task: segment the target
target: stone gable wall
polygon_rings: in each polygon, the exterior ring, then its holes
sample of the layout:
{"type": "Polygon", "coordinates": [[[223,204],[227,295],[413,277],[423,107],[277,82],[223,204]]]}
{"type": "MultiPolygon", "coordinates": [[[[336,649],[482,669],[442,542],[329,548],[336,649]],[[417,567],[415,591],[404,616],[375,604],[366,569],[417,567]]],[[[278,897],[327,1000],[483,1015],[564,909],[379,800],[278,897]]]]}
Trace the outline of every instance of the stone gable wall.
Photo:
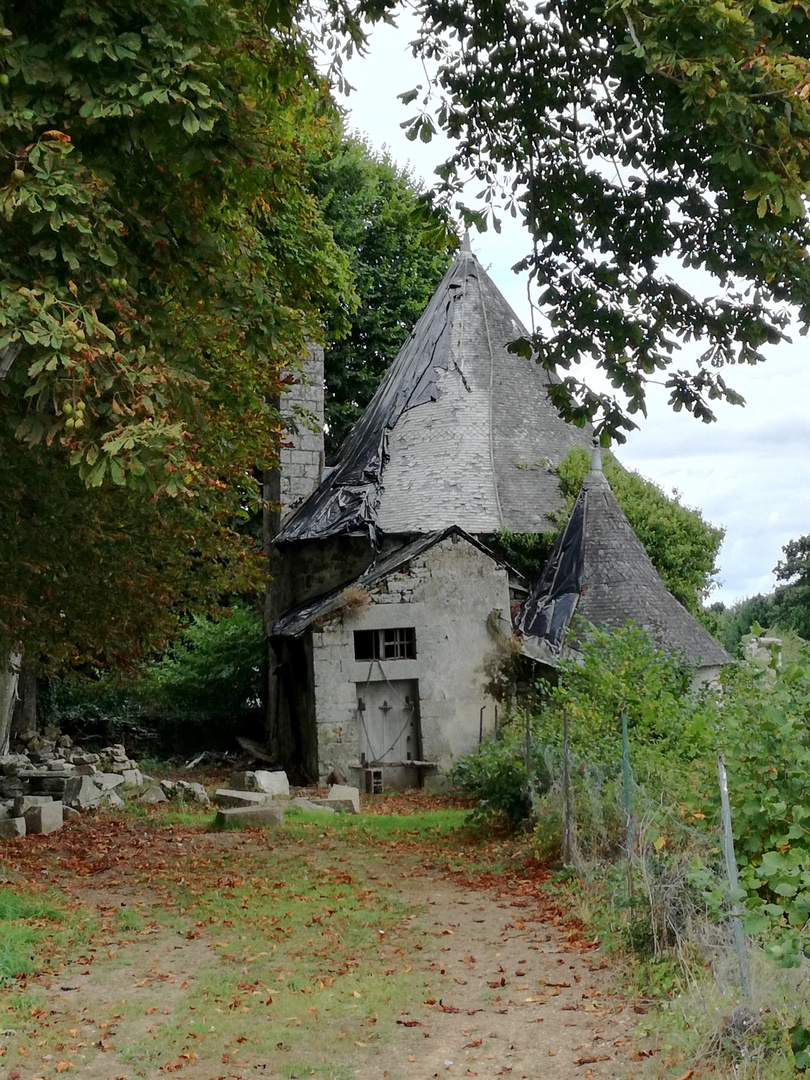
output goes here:
{"type": "Polygon", "coordinates": [[[346,608],[312,629],[313,665],[320,774],[325,775],[335,768],[358,781],[359,715],[357,705],[358,694],[368,682],[418,680],[422,759],[439,763],[439,772],[426,774],[427,786],[441,786],[441,775],[448,770],[454,757],[471,751],[477,746],[481,706],[485,706],[484,734],[492,733],[495,701],[486,693],[489,665],[496,661],[500,647],[488,625],[494,610],[504,640],[511,633],[508,573],[487,555],[459,537],[448,537],[373,588],[367,595],[357,593],[346,608]],[[416,659],[356,661],[354,657],[354,631],[414,626],[416,634],[416,659]]]}

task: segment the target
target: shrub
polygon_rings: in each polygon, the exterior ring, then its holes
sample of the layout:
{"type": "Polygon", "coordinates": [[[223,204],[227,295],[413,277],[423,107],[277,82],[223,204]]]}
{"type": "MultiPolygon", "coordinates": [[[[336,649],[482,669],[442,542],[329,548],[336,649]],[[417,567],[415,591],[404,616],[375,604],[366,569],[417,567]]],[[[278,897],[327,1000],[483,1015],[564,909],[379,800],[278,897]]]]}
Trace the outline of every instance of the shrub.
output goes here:
{"type": "Polygon", "coordinates": [[[526,767],[524,743],[512,734],[486,743],[473,752],[458,759],[452,768],[451,779],[460,792],[480,800],[473,812],[473,818],[482,819],[499,814],[503,814],[514,828],[530,816],[533,796],[548,788],[548,776],[543,765],[533,770],[530,778],[526,767]]]}

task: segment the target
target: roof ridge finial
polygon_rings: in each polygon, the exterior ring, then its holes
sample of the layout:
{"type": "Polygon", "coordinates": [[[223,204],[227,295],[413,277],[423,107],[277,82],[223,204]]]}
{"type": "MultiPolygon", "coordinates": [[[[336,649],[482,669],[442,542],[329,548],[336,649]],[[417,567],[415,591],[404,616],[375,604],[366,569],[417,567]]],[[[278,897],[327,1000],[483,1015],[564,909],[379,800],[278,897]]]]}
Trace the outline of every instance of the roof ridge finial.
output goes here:
{"type": "Polygon", "coordinates": [[[470,234],[468,228],[465,228],[462,240],[461,247],[461,251],[465,253],[472,253],[470,234]]]}
{"type": "Polygon", "coordinates": [[[594,442],[591,454],[590,469],[590,473],[603,473],[602,456],[602,450],[598,438],[594,438],[594,442]]]}

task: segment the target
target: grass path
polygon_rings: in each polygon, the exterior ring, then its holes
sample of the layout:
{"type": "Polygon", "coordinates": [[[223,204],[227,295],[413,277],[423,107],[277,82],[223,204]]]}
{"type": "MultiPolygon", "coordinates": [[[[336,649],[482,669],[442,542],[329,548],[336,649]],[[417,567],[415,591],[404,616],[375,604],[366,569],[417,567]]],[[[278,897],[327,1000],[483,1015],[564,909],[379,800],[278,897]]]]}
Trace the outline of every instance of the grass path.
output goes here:
{"type": "Polygon", "coordinates": [[[539,867],[527,867],[515,844],[478,839],[463,827],[461,811],[423,812],[408,815],[305,821],[278,829],[216,833],[156,811],[145,818],[101,816],[70,825],[58,833],[6,845],[0,873],[7,894],[23,898],[34,914],[7,922],[34,934],[32,970],[1,990],[0,1076],[21,1080],[79,1074],[87,1080],[160,1080],[172,1072],[189,1080],[307,1077],[335,1078],[521,1077],[598,1079],[636,1076],[642,1068],[631,1038],[639,1017],[615,989],[616,977],[550,895],[539,867]]]}

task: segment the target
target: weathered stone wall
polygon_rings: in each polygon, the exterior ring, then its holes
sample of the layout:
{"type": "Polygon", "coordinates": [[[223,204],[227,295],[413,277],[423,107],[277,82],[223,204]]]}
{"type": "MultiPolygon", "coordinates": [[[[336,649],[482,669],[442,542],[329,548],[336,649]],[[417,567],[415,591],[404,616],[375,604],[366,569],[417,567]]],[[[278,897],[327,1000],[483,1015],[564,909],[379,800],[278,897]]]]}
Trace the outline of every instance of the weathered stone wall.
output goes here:
{"type": "Polygon", "coordinates": [[[477,745],[481,707],[485,705],[484,734],[492,733],[495,701],[487,694],[488,667],[496,661],[511,633],[507,571],[477,548],[458,536],[446,538],[371,590],[367,597],[359,594],[347,609],[330,617],[324,625],[312,628],[313,664],[320,771],[323,776],[335,768],[348,776],[357,777],[360,724],[358,697],[366,683],[416,679],[419,683],[422,759],[438,763],[439,773],[425,775],[427,786],[439,786],[454,757],[472,750],[477,745]],[[414,626],[416,634],[416,660],[354,661],[354,631],[414,626]]]}

